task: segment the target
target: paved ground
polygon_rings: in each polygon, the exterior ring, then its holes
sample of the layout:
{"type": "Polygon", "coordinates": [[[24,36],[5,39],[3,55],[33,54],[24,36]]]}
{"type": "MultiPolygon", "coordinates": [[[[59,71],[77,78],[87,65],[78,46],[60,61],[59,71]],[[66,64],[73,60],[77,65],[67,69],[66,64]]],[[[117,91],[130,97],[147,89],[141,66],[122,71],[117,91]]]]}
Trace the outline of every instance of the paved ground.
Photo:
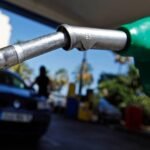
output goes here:
{"type": "Polygon", "coordinates": [[[123,131],[117,131],[113,129],[97,124],[85,123],[75,121],[62,118],[62,117],[58,116],[54,115],[56,116],[53,116],[51,125],[47,133],[41,140],[37,145],[19,144],[19,145],[7,143],[8,144],[3,144],[3,147],[0,143],[0,150],[31,150],[82,150],[80,149],[87,150],[150,150],[150,138],[137,135],[130,134],[123,131]]]}

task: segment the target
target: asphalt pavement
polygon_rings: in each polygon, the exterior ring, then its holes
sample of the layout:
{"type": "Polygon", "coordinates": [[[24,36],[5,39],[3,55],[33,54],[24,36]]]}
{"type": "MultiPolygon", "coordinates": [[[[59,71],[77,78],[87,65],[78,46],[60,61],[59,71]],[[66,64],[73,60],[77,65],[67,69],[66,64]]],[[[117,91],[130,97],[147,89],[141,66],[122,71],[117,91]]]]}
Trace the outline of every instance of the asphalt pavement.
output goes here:
{"type": "Polygon", "coordinates": [[[35,144],[36,143],[33,144],[26,142],[21,143],[17,141],[13,142],[7,141],[4,143],[0,142],[0,150],[54,150],[82,150],[80,149],[87,150],[150,150],[150,137],[146,136],[143,136],[119,130],[106,126],[98,124],[86,123],[68,119],[61,116],[55,115],[53,115],[51,124],[50,125],[48,131],[42,138],[39,142],[35,144]]]}

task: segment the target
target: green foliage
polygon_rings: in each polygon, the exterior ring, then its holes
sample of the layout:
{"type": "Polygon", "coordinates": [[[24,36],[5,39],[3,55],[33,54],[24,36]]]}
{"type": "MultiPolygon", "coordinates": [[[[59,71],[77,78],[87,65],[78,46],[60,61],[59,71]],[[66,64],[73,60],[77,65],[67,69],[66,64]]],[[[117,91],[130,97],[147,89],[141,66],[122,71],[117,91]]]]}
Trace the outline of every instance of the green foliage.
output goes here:
{"type": "Polygon", "coordinates": [[[25,80],[29,80],[33,72],[33,70],[25,63],[21,63],[23,64],[19,64],[14,66],[10,68],[11,70],[17,73],[25,80]]]}
{"type": "Polygon", "coordinates": [[[127,75],[119,75],[113,78],[105,80],[100,80],[99,84],[98,82],[98,87],[100,95],[103,96],[107,97],[107,99],[121,107],[125,107],[129,105],[138,105],[144,108],[145,113],[150,114],[150,98],[144,95],[143,89],[140,83],[140,79],[138,71],[134,66],[135,65],[130,65],[129,68],[127,75]],[[104,90],[106,91],[108,92],[104,92],[104,90]]]}
{"type": "MultiPolygon", "coordinates": [[[[128,89],[127,87],[128,83],[124,80],[125,81],[118,79],[120,78],[115,78],[117,79],[108,80],[106,81],[101,83],[99,87],[102,91],[102,89],[107,89],[110,96],[111,95],[117,94],[122,97],[120,98],[124,100],[125,98],[126,100],[127,94],[129,98],[133,93],[133,91],[128,89]]],[[[102,92],[101,94],[103,94],[102,92]]]]}
{"type": "Polygon", "coordinates": [[[134,98],[130,100],[132,101],[128,101],[127,105],[137,105],[141,107],[142,107],[145,113],[145,114],[150,115],[150,97],[149,97],[145,95],[141,96],[136,96],[136,95],[132,97],[134,98]]]}
{"type": "Polygon", "coordinates": [[[134,99],[134,97],[138,95],[143,93],[142,90],[142,88],[139,81],[139,76],[138,72],[134,66],[132,65],[129,66],[129,70],[127,74],[128,75],[122,75],[114,76],[113,78],[105,80],[100,81],[98,84],[99,91],[101,96],[104,96],[103,91],[103,89],[107,89],[108,93],[107,97],[111,98],[112,101],[115,101],[117,98],[118,103],[122,102],[126,104],[126,105],[134,99]]]}

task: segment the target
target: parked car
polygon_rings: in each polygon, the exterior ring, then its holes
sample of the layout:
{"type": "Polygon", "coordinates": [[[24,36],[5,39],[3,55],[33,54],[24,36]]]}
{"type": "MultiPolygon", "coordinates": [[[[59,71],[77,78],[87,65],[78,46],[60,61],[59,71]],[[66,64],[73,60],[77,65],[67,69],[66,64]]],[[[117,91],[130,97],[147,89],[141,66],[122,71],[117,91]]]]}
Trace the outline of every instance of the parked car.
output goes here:
{"type": "Polygon", "coordinates": [[[45,98],[40,96],[32,89],[28,87],[20,76],[10,71],[6,70],[2,70],[1,72],[0,70],[0,136],[3,135],[16,136],[20,138],[25,137],[34,138],[38,139],[39,138],[47,131],[49,124],[51,116],[51,113],[50,108],[45,98]]]}
{"type": "Polygon", "coordinates": [[[104,98],[101,98],[99,104],[98,108],[99,112],[100,121],[103,123],[119,123],[121,119],[121,112],[116,106],[112,105],[109,101],[104,98]]]}
{"type": "Polygon", "coordinates": [[[54,93],[51,93],[49,97],[48,102],[52,108],[53,110],[53,112],[64,113],[64,112],[66,108],[67,97],[60,94],[56,92],[52,92],[54,93]]]}

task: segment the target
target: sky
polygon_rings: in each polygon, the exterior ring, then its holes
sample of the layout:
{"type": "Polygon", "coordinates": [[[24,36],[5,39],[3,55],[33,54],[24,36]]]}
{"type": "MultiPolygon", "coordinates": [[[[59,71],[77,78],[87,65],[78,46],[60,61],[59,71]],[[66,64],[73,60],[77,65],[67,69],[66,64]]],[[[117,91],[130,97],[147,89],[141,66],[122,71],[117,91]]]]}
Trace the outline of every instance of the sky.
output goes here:
{"type": "MultiPolygon", "coordinates": [[[[68,52],[63,50],[64,49],[58,49],[55,51],[53,51],[40,56],[34,58],[25,62],[34,70],[32,78],[33,78],[38,75],[38,70],[41,65],[42,65],[46,66],[49,71],[50,75],[53,76],[56,71],[61,68],[63,68],[67,69],[70,77],[70,82],[74,81],[73,71],[74,72],[81,62],[83,56],[83,52],[77,51],[79,50],[74,49],[68,52]]],[[[11,35],[10,44],[12,44],[18,41],[24,41],[32,39],[43,35],[48,34],[55,32],[56,29],[50,27],[37,22],[26,18],[5,10],[4,9],[0,9],[4,14],[8,15],[10,19],[10,23],[12,27],[12,31],[11,35]]],[[[89,62],[94,70],[92,72],[94,77],[94,81],[91,87],[94,88],[97,86],[97,81],[101,73],[105,72],[106,73],[112,73],[117,74],[119,69],[119,65],[114,61],[114,56],[112,52],[104,50],[88,50],[87,55],[88,64],[89,62]]],[[[126,73],[127,71],[127,64],[122,67],[121,73],[126,73]]]]}

